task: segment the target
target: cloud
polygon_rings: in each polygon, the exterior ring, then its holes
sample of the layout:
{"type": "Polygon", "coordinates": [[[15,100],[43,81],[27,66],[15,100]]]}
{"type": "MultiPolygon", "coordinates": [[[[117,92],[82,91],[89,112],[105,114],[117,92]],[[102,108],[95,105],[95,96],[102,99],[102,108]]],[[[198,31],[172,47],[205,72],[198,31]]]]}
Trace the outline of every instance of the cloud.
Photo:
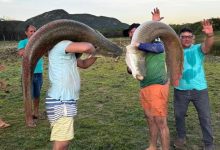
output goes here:
{"type": "Polygon", "coordinates": [[[14,1],[12,0],[0,0],[0,4],[1,2],[4,3],[10,3],[14,1]]]}

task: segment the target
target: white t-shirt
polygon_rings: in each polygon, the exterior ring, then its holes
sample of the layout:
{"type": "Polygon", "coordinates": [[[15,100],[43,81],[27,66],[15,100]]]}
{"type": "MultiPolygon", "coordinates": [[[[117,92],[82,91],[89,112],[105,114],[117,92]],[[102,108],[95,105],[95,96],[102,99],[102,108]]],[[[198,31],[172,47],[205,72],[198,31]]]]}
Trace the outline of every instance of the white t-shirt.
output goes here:
{"type": "Polygon", "coordinates": [[[50,50],[48,54],[49,62],[49,66],[48,71],[50,83],[50,87],[48,91],[48,96],[55,99],[66,100],[78,100],[79,98],[80,84],[80,77],[77,66],[77,61],[75,55],[75,53],[66,53],[65,51],[66,47],[73,41],[69,41],[65,40],[58,43],[50,50]]]}

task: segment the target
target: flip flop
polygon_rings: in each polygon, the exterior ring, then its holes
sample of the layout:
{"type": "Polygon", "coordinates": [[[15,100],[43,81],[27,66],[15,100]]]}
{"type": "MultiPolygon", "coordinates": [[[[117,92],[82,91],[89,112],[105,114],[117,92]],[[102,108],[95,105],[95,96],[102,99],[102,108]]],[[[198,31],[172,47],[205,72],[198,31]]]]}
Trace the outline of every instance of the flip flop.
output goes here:
{"type": "Polygon", "coordinates": [[[36,127],[36,123],[35,122],[31,122],[26,124],[27,126],[32,128],[36,127]]]}
{"type": "Polygon", "coordinates": [[[10,124],[3,122],[0,124],[0,129],[6,128],[10,126],[10,124]]]}

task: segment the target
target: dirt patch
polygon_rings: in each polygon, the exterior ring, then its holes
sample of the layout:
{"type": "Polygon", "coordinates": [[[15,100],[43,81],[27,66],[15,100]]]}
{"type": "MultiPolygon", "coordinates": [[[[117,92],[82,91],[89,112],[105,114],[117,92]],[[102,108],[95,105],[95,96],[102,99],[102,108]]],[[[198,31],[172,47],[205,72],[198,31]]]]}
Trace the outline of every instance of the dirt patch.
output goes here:
{"type": "Polygon", "coordinates": [[[5,61],[9,61],[13,59],[18,59],[19,58],[17,54],[17,50],[16,47],[5,47],[7,48],[2,47],[0,50],[0,59],[5,61]]]}

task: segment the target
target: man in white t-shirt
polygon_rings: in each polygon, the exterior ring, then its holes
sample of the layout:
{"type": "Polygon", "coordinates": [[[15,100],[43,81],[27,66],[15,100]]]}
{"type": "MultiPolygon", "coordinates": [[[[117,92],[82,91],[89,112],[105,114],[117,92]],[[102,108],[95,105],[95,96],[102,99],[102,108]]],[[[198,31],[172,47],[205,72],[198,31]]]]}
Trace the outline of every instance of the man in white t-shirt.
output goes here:
{"type": "Polygon", "coordinates": [[[95,51],[95,49],[93,45],[89,43],[85,42],[74,42],[66,40],[58,43],[50,50],[48,54],[49,62],[49,66],[48,71],[50,83],[50,88],[49,88],[46,100],[46,107],[48,119],[51,124],[51,135],[50,140],[53,141],[53,150],[67,150],[71,139],[73,139],[74,135],[73,127],[74,117],[77,113],[77,100],[79,99],[80,83],[80,78],[77,66],[78,67],[85,69],[91,66],[95,62],[97,58],[92,55],[95,51]],[[76,54],[80,53],[85,53],[92,54],[88,58],[83,60],[77,59],[76,54]]]}

